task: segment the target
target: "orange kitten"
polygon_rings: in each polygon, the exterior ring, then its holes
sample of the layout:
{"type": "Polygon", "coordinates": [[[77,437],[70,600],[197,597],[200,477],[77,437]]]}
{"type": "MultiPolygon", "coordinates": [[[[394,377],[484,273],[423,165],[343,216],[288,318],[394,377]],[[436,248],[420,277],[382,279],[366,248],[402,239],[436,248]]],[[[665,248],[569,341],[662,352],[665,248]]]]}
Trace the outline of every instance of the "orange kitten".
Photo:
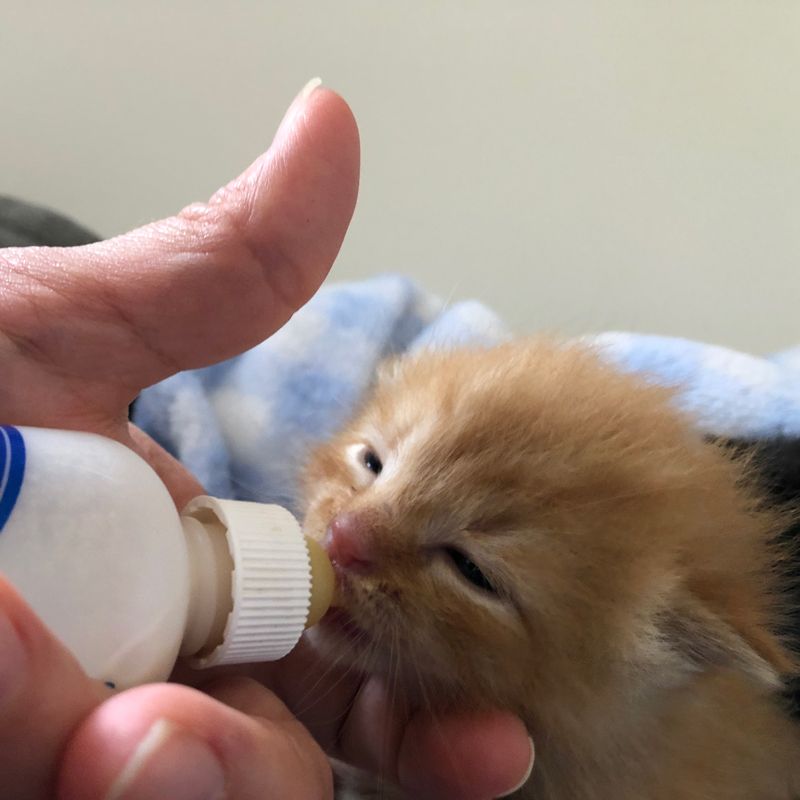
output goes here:
{"type": "Polygon", "coordinates": [[[781,800],[800,797],[800,729],[780,704],[781,681],[796,669],[794,658],[777,637],[779,593],[775,538],[787,521],[760,500],[742,460],[734,461],[699,436],[673,407],[669,393],[612,370],[586,349],[535,340],[487,350],[420,355],[388,364],[360,413],[344,431],[317,451],[307,472],[307,532],[325,541],[338,570],[341,607],[319,626],[315,641],[322,650],[359,668],[384,673],[412,701],[440,710],[500,706],[522,716],[538,746],[534,774],[518,796],[547,800],[781,800]]]}

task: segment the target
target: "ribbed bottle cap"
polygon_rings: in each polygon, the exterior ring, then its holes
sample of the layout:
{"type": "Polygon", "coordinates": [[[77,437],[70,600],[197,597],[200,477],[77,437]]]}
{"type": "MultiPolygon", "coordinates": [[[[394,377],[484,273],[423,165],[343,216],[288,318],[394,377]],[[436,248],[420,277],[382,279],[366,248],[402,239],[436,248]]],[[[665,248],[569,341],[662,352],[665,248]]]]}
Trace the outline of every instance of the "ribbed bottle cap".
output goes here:
{"type": "Polygon", "coordinates": [[[276,660],[288,654],[297,643],[304,629],[310,606],[311,592],[311,568],[306,544],[299,525],[290,512],[280,506],[218,499],[204,496],[193,499],[184,512],[189,514],[202,508],[210,509],[224,526],[233,563],[231,586],[233,604],[220,645],[207,655],[192,660],[197,667],[276,660]]]}

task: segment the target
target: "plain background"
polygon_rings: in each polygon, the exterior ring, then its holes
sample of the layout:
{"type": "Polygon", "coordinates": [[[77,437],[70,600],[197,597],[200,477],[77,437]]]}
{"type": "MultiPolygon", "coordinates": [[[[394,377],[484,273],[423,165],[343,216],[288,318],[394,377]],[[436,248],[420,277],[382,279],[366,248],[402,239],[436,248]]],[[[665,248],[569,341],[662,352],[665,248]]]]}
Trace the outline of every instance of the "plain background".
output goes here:
{"type": "Polygon", "coordinates": [[[358,278],[389,270],[410,274],[447,299],[477,297],[492,306],[520,332],[554,329],[571,333],[623,329],[687,336],[761,353],[800,342],[800,3],[795,0],[549,0],[362,0],[210,3],[203,0],[42,3],[5,0],[0,11],[0,191],[65,211],[104,235],[113,235],[206,197],[266,147],[284,109],[306,80],[317,74],[349,100],[360,123],[363,149],[362,189],[354,223],[332,275],[336,279],[358,278]]]}

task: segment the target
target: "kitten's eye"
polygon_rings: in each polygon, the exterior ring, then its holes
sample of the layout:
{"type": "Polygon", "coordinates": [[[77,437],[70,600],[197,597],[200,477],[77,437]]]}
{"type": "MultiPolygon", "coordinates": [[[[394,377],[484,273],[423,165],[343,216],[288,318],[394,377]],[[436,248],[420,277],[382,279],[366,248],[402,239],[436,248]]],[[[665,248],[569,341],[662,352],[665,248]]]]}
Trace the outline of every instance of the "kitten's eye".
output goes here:
{"type": "Polygon", "coordinates": [[[362,461],[366,467],[377,476],[382,472],[383,466],[382,462],[374,451],[368,448],[363,452],[362,461]]]}
{"type": "Polygon", "coordinates": [[[455,567],[465,579],[478,588],[489,593],[496,594],[495,588],[477,565],[459,550],[455,548],[447,547],[445,551],[455,567]]]}

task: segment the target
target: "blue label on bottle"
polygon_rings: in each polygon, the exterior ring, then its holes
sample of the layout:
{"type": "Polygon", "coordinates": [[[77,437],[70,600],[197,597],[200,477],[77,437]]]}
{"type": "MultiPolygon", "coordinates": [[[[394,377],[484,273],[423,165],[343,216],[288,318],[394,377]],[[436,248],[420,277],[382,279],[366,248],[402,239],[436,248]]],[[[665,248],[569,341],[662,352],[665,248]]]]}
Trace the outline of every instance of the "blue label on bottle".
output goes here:
{"type": "Polygon", "coordinates": [[[18,498],[24,475],[26,459],[25,443],[21,434],[16,428],[10,426],[0,426],[0,532],[1,532],[12,512],[18,498]]]}

